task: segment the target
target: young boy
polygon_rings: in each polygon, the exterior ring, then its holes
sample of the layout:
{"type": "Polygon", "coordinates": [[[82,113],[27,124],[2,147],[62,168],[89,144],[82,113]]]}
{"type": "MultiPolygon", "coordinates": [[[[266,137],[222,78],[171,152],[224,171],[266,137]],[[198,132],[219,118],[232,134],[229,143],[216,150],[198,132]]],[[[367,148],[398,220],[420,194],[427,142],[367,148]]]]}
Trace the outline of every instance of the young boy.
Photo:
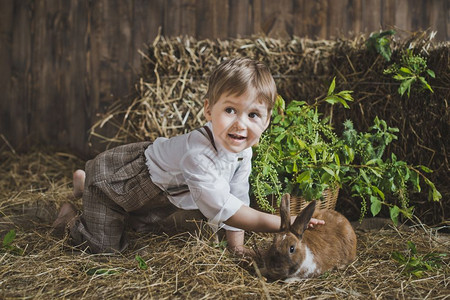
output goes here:
{"type": "MultiPolygon", "coordinates": [[[[145,142],[121,146],[102,153],[86,164],[86,173],[78,169],[74,174],[74,196],[83,196],[83,213],[78,217],[74,206],[67,203],[62,206],[54,227],[68,227],[74,243],[87,245],[92,253],[122,251],[127,247],[124,225],[128,224],[137,231],[143,231],[156,227],[166,230],[183,230],[187,219],[205,217],[212,226],[225,228],[229,249],[239,254],[251,253],[244,246],[244,230],[259,232],[277,232],[280,227],[280,217],[255,210],[249,207],[249,185],[248,180],[251,170],[252,146],[256,144],[264,130],[268,127],[276,95],[275,83],[267,67],[261,63],[245,58],[236,58],[221,63],[211,75],[204,103],[204,112],[207,122],[205,126],[189,133],[171,138],[158,138],[153,143],[145,142]]],[[[309,225],[323,224],[323,221],[313,219],[309,225]]]]}

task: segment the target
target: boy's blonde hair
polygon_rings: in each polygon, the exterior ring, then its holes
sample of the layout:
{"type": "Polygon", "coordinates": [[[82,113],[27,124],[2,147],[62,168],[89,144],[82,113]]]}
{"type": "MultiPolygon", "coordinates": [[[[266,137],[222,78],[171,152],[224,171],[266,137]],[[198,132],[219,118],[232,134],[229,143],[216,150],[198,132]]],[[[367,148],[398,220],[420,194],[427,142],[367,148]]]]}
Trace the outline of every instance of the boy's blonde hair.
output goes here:
{"type": "Polygon", "coordinates": [[[277,95],[276,85],[268,67],[262,63],[248,58],[237,58],[225,61],[218,65],[209,78],[208,90],[205,97],[209,102],[212,107],[218,100],[222,94],[239,96],[245,93],[251,87],[256,93],[256,99],[266,104],[269,112],[271,112],[275,102],[277,95]]]}

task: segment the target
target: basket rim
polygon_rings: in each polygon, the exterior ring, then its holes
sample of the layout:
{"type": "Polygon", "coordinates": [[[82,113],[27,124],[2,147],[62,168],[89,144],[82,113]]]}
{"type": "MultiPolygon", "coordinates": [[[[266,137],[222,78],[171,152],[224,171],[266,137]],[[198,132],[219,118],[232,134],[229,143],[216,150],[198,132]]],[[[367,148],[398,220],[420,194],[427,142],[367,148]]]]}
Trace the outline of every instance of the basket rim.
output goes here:
{"type": "MultiPolygon", "coordinates": [[[[307,200],[301,196],[291,195],[290,200],[290,211],[291,215],[296,215],[300,213],[309,203],[315,200],[317,203],[316,207],[320,209],[328,209],[335,210],[336,205],[339,192],[340,189],[338,185],[335,187],[330,187],[324,190],[322,194],[322,199],[307,200]]],[[[275,208],[275,214],[279,215],[280,214],[279,210],[281,209],[278,207],[271,206],[275,208]]]]}

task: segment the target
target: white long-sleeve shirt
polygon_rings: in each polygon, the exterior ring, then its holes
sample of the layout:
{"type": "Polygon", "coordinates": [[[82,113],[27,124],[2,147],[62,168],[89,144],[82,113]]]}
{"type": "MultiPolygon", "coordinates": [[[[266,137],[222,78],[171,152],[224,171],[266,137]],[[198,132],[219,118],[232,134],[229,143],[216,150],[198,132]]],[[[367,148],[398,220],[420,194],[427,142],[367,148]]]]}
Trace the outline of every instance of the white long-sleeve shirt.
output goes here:
{"type": "MultiPolygon", "coordinates": [[[[203,128],[172,138],[158,138],[146,149],[145,154],[150,175],[153,182],[167,193],[172,204],[179,208],[188,210],[199,209],[209,221],[213,228],[222,227],[228,230],[241,230],[222,224],[228,219],[243,205],[249,205],[249,184],[248,180],[251,170],[252,149],[249,148],[239,153],[232,153],[226,150],[216,143],[215,148],[203,128]]],[[[212,126],[209,121],[206,125],[212,130],[212,126]]]]}

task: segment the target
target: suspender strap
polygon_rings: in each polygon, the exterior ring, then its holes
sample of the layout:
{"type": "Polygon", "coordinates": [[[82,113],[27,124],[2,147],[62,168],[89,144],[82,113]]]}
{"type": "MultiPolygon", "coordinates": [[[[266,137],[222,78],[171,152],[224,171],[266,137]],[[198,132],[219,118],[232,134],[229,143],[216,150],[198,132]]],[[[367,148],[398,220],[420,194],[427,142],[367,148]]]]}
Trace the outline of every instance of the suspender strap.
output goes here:
{"type": "MultiPolygon", "coordinates": [[[[216,151],[217,151],[217,150],[214,140],[213,135],[210,129],[210,128],[205,125],[205,126],[202,127],[206,132],[212,145],[216,151]]],[[[197,129],[197,130],[201,131],[201,128],[197,129]]]]}

